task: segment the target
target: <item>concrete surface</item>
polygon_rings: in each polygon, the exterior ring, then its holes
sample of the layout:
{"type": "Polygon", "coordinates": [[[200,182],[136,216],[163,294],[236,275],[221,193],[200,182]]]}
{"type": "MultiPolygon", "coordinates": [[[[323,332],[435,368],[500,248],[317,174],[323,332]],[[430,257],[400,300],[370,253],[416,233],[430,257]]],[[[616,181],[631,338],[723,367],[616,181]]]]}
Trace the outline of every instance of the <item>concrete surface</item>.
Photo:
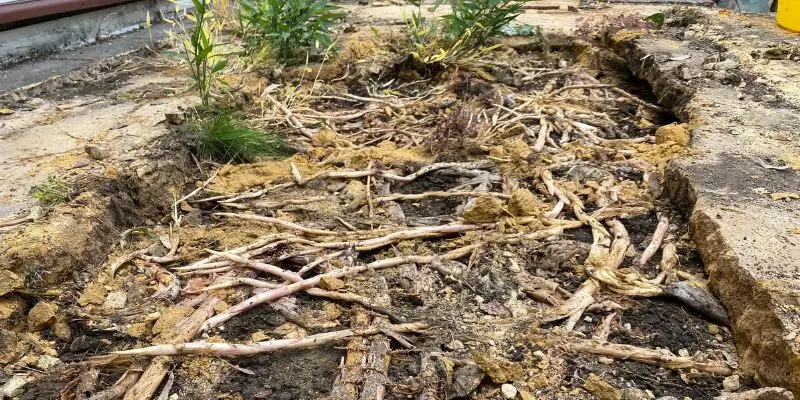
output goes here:
{"type": "Polygon", "coordinates": [[[47,97],[31,99],[22,107],[10,115],[0,117],[0,168],[4,171],[0,178],[0,219],[20,213],[37,203],[30,195],[32,188],[44,182],[50,174],[85,176],[113,176],[114,172],[109,166],[140,158],[137,152],[155,139],[169,132],[162,122],[166,112],[177,112],[181,106],[196,99],[165,94],[180,93],[188,82],[180,75],[153,72],[137,75],[129,81],[125,79],[107,83],[105,94],[101,91],[66,99],[47,97]],[[83,151],[87,143],[106,147],[112,155],[108,160],[94,160],[83,151]]]}
{"type": "Polygon", "coordinates": [[[800,85],[796,84],[800,71],[800,63],[790,60],[794,51],[800,49],[800,37],[781,31],[768,19],[756,17],[747,18],[723,14],[701,24],[674,28],[657,36],[642,37],[623,32],[615,36],[612,47],[625,58],[636,75],[650,82],[662,103],[674,109],[682,119],[695,126],[692,143],[694,156],[673,160],[668,167],[666,184],[673,201],[690,209],[693,236],[708,271],[712,288],[728,310],[743,369],[763,385],[787,387],[800,396],[800,233],[800,200],[773,200],[771,193],[800,192],[800,176],[796,170],[771,170],[758,165],[754,156],[773,164],[785,160],[800,169],[800,85]],[[709,71],[703,64],[718,56],[739,59],[740,66],[721,71],[709,71]]]}
{"type": "Polygon", "coordinates": [[[156,24],[149,31],[144,29],[136,31],[70,50],[52,53],[33,60],[28,60],[0,69],[0,94],[57,77],[86,66],[100,60],[137,51],[146,46],[153,46],[153,42],[157,42],[165,38],[165,31],[171,27],[167,24],[156,24]]]}
{"type": "Polygon", "coordinates": [[[0,68],[5,68],[20,62],[56,52],[76,48],[141,28],[149,11],[152,22],[160,21],[160,14],[168,15],[175,8],[165,1],[148,0],[136,2],[75,15],[0,32],[0,68]]]}

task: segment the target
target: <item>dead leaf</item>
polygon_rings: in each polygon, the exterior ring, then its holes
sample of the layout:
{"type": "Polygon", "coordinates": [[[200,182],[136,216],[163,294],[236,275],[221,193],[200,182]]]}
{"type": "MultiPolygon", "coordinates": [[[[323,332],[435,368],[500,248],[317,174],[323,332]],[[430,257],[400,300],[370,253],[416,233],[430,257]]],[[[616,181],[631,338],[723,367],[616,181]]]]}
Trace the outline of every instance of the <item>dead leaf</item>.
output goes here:
{"type": "Polygon", "coordinates": [[[10,115],[14,113],[16,111],[6,108],[0,108],[0,115],[10,115]]]}

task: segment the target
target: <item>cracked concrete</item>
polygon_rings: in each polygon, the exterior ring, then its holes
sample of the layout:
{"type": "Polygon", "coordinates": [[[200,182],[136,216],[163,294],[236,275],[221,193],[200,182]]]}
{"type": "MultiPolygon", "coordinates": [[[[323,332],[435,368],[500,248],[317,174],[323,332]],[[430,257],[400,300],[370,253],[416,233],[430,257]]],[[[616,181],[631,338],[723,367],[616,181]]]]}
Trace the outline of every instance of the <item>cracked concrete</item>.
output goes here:
{"type": "Polygon", "coordinates": [[[666,29],[656,35],[621,32],[612,38],[612,46],[628,63],[634,74],[650,83],[662,103],[674,110],[679,117],[693,126],[692,156],[670,161],[666,175],[667,190],[672,200],[690,210],[693,235],[709,274],[712,288],[728,310],[743,369],[764,386],[784,386],[800,396],[800,236],[795,229],[800,228],[800,200],[774,200],[770,194],[800,191],[800,164],[800,86],[785,84],[800,73],[800,63],[791,59],[800,45],[800,38],[774,27],[774,22],[757,17],[730,16],[724,13],[700,24],[666,29]],[[762,162],[768,164],[791,164],[796,169],[778,170],[761,167],[762,162]],[[730,59],[726,66],[717,69],[711,62],[730,59]]]}

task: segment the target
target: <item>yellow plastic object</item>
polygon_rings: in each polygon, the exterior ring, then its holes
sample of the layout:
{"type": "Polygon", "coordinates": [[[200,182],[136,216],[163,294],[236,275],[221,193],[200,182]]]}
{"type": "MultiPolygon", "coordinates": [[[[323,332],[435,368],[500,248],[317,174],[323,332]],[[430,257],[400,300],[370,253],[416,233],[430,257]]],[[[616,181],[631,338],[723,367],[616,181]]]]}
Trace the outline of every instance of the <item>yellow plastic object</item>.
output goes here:
{"type": "Polygon", "coordinates": [[[777,19],[778,24],[784,28],[798,32],[800,32],[800,1],[796,0],[782,0],[778,2],[777,19]]]}

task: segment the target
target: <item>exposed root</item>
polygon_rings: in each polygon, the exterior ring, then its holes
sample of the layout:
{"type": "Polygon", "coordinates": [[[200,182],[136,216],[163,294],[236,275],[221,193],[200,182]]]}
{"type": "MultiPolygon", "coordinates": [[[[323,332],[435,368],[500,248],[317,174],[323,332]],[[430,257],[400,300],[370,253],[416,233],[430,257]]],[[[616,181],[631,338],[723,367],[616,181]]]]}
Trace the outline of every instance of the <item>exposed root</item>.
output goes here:
{"type": "MultiPolygon", "coordinates": [[[[152,346],[143,348],[113,352],[118,355],[141,356],[169,356],[183,354],[202,354],[218,356],[241,356],[268,353],[283,350],[308,348],[342,340],[354,336],[367,336],[380,333],[380,329],[375,327],[358,330],[349,329],[318,334],[296,339],[285,339],[265,341],[249,344],[239,344],[196,342],[152,346]]],[[[429,327],[424,323],[409,323],[390,326],[394,331],[406,333],[411,332],[419,332],[429,327]]]]}
{"type": "Polygon", "coordinates": [[[664,349],[656,350],[648,349],[630,345],[609,343],[593,340],[572,341],[564,346],[569,350],[590,354],[602,355],[625,361],[634,361],[665,368],[680,370],[695,370],[711,374],[727,376],[739,373],[736,369],[723,362],[705,360],[700,357],[679,357],[664,349]]]}

